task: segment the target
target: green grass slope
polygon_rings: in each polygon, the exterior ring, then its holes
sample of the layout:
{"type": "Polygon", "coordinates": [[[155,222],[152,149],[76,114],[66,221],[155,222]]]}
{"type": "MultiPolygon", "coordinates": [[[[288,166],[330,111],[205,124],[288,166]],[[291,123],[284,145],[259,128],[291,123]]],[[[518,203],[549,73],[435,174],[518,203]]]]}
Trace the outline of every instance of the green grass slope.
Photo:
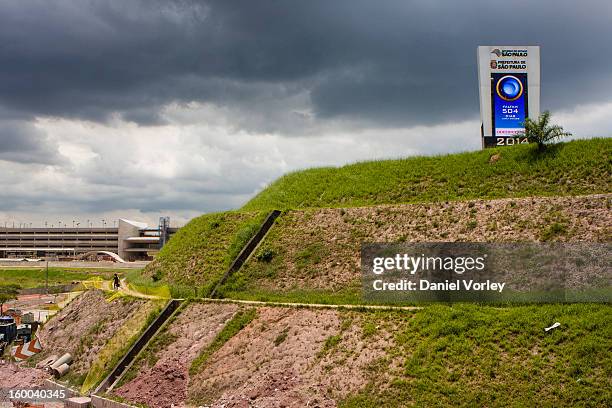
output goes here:
{"type": "Polygon", "coordinates": [[[612,404],[612,322],[609,305],[576,304],[572,305],[544,305],[497,308],[472,305],[432,306],[409,317],[404,313],[376,313],[371,315],[370,332],[391,323],[394,344],[388,350],[386,358],[371,367],[370,383],[356,395],[351,395],[338,405],[342,408],[407,407],[536,407],[603,407],[612,404]],[[556,320],[562,324],[558,329],[546,332],[542,329],[556,320]]]}
{"type": "Polygon", "coordinates": [[[242,209],[247,211],[260,210],[317,207],[349,207],[388,204],[510,197],[574,195],[610,192],[612,172],[612,137],[602,139],[578,140],[552,146],[543,154],[538,154],[534,145],[524,145],[442,156],[413,158],[357,163],[338,168],[318,168],[290,173],[278,179],[246,204],[242,209]],[[499,160],[491,163],[490,159],[493,154],[500,154],[499,160]]]}
{"type": "Polygon", "coordinates": [[[436,204],[426,203],[402,205],[388,205],[352,208],[302,209],[285,211],[247,262],[224,283],[219,293],[227,297],[256,300],[293,301],[309,303],[362,303],[360,252],[362,243],[367,242],[502,242],[531,241],[584,242],[612,242],[612,194],[598,194],[575,197],[539,197],[484,200],[454,201],[436,204]]]}
{"type": "Polygon", "coordinates": [[[159,283],[170,283],[178,290],[182,290],[181,296],[207,295],[211,288],[223,274],[246,243],[256,233],[266,214],[261,212],[231,212],[207,214],[194,219],[180,229],[164,247],[153,262],[147,266],[141,275],[136,273],[128,274],[128,279],[131,283],[144,286],[159,283]]]}

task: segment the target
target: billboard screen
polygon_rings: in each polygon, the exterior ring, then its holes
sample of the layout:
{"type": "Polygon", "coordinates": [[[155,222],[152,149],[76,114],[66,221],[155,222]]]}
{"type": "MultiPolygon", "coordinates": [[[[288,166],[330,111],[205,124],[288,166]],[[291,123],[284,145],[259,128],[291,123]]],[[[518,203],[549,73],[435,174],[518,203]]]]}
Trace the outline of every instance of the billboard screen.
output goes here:
{"type": "Polygon", "coordinates": [[[523,124],[528,114],[528,94],[527,73],[492,73],[491,80],[493,133],[494,137],[513,137],[521,134],[524,130],[523,124]]]}
{"type": "Polygon", "coordinates": [[[482,147],[505,146],[529,142],[527,138],[521,135],[524,130],[523,124],[527,117],[537,118],[540,111],[540,48],[536,46],[479,46],[477,51],[482,147]]]}

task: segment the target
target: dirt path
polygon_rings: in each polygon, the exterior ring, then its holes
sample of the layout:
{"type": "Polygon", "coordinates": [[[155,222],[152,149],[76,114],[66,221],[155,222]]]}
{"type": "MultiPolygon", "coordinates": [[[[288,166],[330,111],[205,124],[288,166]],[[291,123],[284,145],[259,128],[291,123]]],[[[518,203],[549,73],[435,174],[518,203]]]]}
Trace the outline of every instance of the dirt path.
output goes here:
{"type": "Polygon", "coordinates": [[[254,301],[234,299],[219,299],[203,298],[198,300],[210,303],[227,303],[248,305],[255,306],[286,307],[308,308],[319,309],[338,309],[359,310],[363,309],[372,310],[419,310],[423,307],[411,306],[398,306],[376,305],[346,304],[327,304],[305,303],[276,302],[254,301]]]}
{"type": "MultiPolygon", "coordinates": [[[[356,309],[379,310],[419,310],[423,307],[409,306],[366,305],[356,304],[327,304],[305,303],[278,302],[231,299],[197,298],[197,300],[209,303],[237,304],[254,306],[289,307],[324,309],[348,309],[352,310],[356,309]]],[[[123,279],[119,292],[134,297],[146,299],[163,299],[160,297],[151,295],[143,294],[128,287],[127,283],[123,279]]],[[[107,291],[113,290],[109,283],[107,291]]]]}
{"type": "MultiPolygon", "coordinates": [[[[224,299],[200,298],[196,300],[212,303],[238,304],[255,306],[300,307],[320,309],[344,309],[391,310],[419,310],[423,307],[409,306],[397,306],[375,305],[347,304],[326,304],[304,303],[257,301],[234,299],[224,299]]],[[[144,294],[129,287],[127,282],[124,278],[119,289],[119,293],[138,298],[147,299],[163,299],[162,297],[144,294]]],[[[114,291],[110,281],[103,284],[103,290],[114,291]]]]}

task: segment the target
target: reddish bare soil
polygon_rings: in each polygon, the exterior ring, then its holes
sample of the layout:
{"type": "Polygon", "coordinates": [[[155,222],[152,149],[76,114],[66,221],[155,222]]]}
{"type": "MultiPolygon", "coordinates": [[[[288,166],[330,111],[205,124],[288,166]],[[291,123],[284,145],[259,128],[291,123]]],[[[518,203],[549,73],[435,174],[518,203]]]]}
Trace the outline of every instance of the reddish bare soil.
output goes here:
{"type": "Polygon", "coordinates": [[[315,407],[335,407],[338,400],[362,388],[368,381],[366,371],[368,366],[385,355],[385,348],[391,345],[390,338],[384,331],[366,341],[363,337],[358,314],[326,310],[263,307],[258,309],[258,317],[213,355],[203,371],[191,379],[189,387],[189,399],[198,404],[210,404],[214,407],[315,407]]]}
{"type": "Polygon", "coordinates": [[[36,386],[41,386],[44,380],[50,377],[49,374],[42,370],[20,366],[16,364],[3,361],[0,364],[0,388],[13,389],[37,387],[36,386]]]}
{"type": "Polygon", "coordinates": [[[153,407],[209,406],[214,407],[335,407],[338,401],[362,389],[369,381],[368,368],[386,358],[386,351],[393,346],[392,337],[393,327],[386,322],[377,322],[374,315],[356,312],[300,308],[260,307],[254,320],[226,343],[210,357],[199,373],[190,378],[188,371],[192,361],[209,344],[238,309],[237,305],[205,304],[190,304],[168,327],[167,331],[172,341],[160,348],[151,346],[155,359],[153,364],[147,363],[148,357],[138,370],[135,377],[113,392],[129,401],[153,407]],[[366,335],[363,328],[366,322],[383,325],[366,335]]]}
{"type": "Polygon", "coordinates": [[[153,408],[161,407],[182,406],[187,397],[187,389],[189,378],[188,372],[191,362],[203,348],[210,344],[217,334],[238,309],[237,305],[227,304],[208,304],[192,303],[168,326],[167,333],[175,340],[165,347],[154,352],[157,360],[152,366],[145,362],[138,375],[132,380],[115,390],[116,394],[132,402],[141,403],[153,408]]]}

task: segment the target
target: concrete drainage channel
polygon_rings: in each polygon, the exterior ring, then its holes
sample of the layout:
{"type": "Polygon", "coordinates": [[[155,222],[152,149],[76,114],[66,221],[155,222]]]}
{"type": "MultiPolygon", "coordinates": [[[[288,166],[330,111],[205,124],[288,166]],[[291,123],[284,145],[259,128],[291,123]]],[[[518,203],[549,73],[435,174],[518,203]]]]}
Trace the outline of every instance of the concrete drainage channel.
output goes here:
{"type": "Polygon", "coordinates": [[[111,391],[121,378],[124,373],[130,368],[136,357],[147,345],[161,327],[174,313],[184,301],[183,299],[171,299],[161,313],[132,346],[111,372],[98,386],[95,390],[93,394],[100,394],[111,391]]]}

